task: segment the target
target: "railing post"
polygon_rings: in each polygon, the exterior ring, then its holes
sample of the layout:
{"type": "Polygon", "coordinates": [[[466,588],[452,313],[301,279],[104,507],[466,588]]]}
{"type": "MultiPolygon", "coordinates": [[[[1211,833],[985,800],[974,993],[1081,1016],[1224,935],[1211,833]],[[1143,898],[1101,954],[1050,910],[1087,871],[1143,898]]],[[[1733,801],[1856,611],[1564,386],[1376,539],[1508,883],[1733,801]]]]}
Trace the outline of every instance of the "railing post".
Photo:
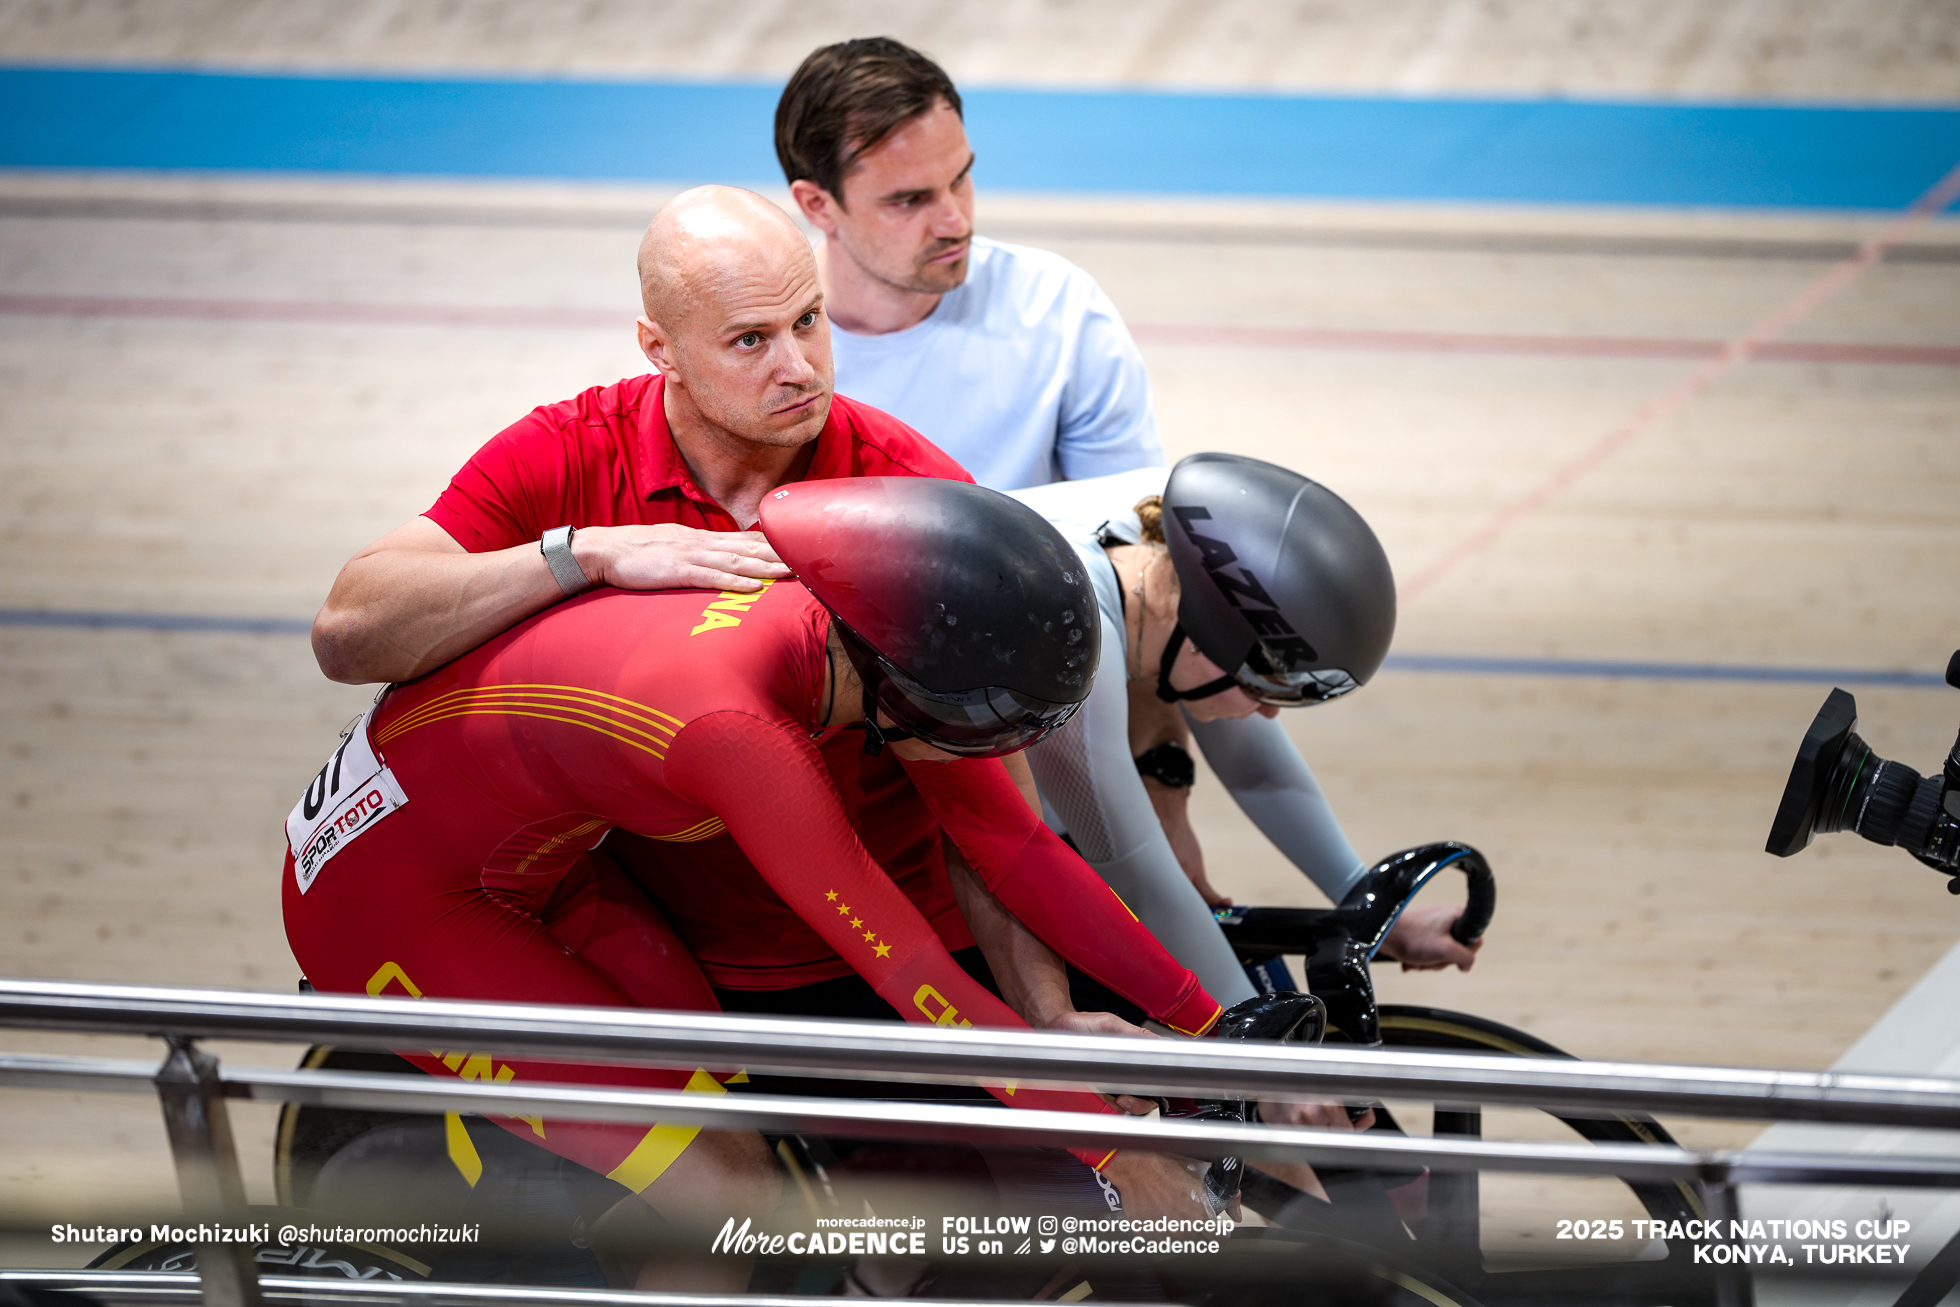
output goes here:
{"type": "MultiPolygon", "coordinates": [[[[1714,1223],[1719,1234],[1725,1238],[1732,1222],[1741,1218],[1739,1194],[1727,1166],[1718,1164],[1707,1168],[1702,1183],[1706,1219],[1714,1223]]],[[[1754,1307],[1753,1278],[1746,1264],[1733,1263],[1718,1269],[1716,1276],[1716,1297],[1719,1307],[1754,1307]]]]}
{"type": "MultiPolygon", "coordinates": [[[[169,1053],[155,1077],[188,1225],[241,1228],[249,1223],[246,1198],[215,1057],[186,1037],[168,1036],[169,1053]]],[[[197,1264],[205,1307],[262,1307],[256,1267],[256,1242],[248,1239],[241,1242],[197,1241],[197,1264]]]]}
{"type": "MultiPolygon", "coordinates": [[[[1445,1264],[1437,1268],[1462,1289],[1475,1294],[1485,1273],[1481,1245],[1480,1212],[1480,1171],[1445,1171],[1432,1169],[1428,1178],[1428,1227],[1446,1253],[1445,1264]]],[[[1432,1132],[1435,1137],[1482,1138],[1481,1105],[1435,1105],[1432,1132]]]]}

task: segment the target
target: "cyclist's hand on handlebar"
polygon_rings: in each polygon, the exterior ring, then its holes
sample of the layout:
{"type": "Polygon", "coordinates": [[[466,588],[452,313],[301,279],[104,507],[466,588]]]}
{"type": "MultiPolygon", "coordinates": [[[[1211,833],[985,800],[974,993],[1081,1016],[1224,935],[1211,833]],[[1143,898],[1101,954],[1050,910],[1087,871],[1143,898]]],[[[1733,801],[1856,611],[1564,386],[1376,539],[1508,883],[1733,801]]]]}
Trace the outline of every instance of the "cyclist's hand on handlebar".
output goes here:
{"type": "Polygon", "coordinates": [[[1362,1132],[1373,1127],[1375,1119],[1373,1109],[1369,1107],[1359,1115],[1351,1117],[1345,1105],[1337,1102],[1302,1102],[1261,1100],[1258,1104],[1258,1120],[1267,1124],[1362,1132]]]}
{"type": "Polygon", "coordinates": [[[1153,1038],[1157,1037],[1152,1031],[1132,1024],[1111,1013],[1070,1011],[1054,1018],[1045,1025],[1047,1029],[1074,1033],[1097,1034],[1153,1038]]]}
{"type": "Polygon", "coordinates": [[[1200,1220],[1208,1218],[1202,1195],[1206,1163],[1175,1155],[1132,1149],[1122,1151],[1107,1164],[1103,1174],[1121,1195],[1124,1216],[1149,1218],[1166,1217],[1200,1220]]]}
{"type": "Polygon", "coordinates": [[[1464,910],[1460,904],[1409,905],[1402,913],[1383,943],[1381,953],[1402,963],[1403,970],[1437,970],[1453,965],[1466,972],[1470,970],[1483,941],[1466,947],[1449,933],[1464,910]]]}
{"type": "MultiPolygon", "coordinates": [[[[1132,1024],[1111,1013],[1070,1011],[1050,1021],[1046,1029],[1082,1033],[1157,1038],[1153,1031],[1132,1024]]],[[[1128,1095],[1104,1096],[1105,1100],[1111,1102],[1124,1112],[1134,1115],[1147,1115],[1158,1107],[1154,1101],[1128,1095]]]]}
{"type": "Polygon", "coordinates": [[[1205,877],[1200,876],[1192,879],[1194,886],[1211,909],[1234,907],[1234,899],[1216,890],[1205,877]]]}

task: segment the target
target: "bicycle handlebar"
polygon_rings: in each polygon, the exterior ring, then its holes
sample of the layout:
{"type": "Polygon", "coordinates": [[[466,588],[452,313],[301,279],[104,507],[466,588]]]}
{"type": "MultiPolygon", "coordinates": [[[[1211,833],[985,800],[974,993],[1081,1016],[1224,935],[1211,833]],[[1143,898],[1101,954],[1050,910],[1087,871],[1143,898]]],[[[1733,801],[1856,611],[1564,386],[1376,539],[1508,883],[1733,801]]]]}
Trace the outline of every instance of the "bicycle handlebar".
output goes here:
{"type": "Polygon", "coordinates": [[[1336,911],[1349,918],[1349,927],[1372,958],[1409,902],[1439,871],[1455,864],[1467,875],[1469,900],[1450,934],[1466,947],[1481,938],[1495,911],[1494,876],[1479,850],[1457,841],[1442,841],[1394,853],[1366,871],[1336,911]]]}
{"type": "Polygon", "coordinates": [[[1398,852],[1370,867],[1335,909],[1249,907],[1220,910],[1215,917],[1240,959],[1250,961],[1293,953],[1304,954],[1309,989],[1327,1005],[1329,1024],[1354,1044],[1378,1044],[1380,1035],[1369,966],[1399,916],[1416,893],[1443,869],[1455,866],[1467,875],[1468,900],[1450,934],[1466,947],[1480,939],[1493,917],[1496,899],[1494,877],[1486,860],[1477,849],[1457,841],[1442,841],[1398,852]]]}
{"type": "Polygon", "coordinates": [[[1456,861],[1466,875],[1467,898],[1463,913],[1451,929],[1451,936],[1465,946],[1473,946],[1481,939],[1494,915],[1496,895],[1493,873],[1479,851],[1469,846],[1462,846],[1466,854],[1456,861]]]}
{"type": "Polygon", "coordinates": [[[1467,947],[1481,938],[1493,917],[1496,900],[1494,874],[1478,849],[1458,841],[1442,841],[1394,853],[1368,869],[1338,907],[1329,910],[1265,907],[1233,908],[1219,912],[1218,921],[1235,947],[1256,954],[1311,953],[1322,939],[1335,932],[1349,936],[1371,959],[1410,900],[1438,873],[1453,865],[1466,874],[1468,895],[1463,913],[1451,929],[1452,937],[1467,947]]]}

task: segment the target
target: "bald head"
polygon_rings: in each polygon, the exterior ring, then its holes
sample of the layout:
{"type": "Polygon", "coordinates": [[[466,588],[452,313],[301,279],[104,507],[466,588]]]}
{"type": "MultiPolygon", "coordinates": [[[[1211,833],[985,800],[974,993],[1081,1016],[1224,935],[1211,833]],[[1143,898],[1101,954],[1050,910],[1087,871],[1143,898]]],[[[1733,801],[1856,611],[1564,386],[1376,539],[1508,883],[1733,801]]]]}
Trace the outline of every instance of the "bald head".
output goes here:
{"type": "Polygon", "coordinates": [[[678,332],[691,313],[727,295],[732,281],[772,277],[786,281],[807,268],[814,279],[814,261],[807,239],[783,210],[755,192],[730,186],[708,185],[686,191],[662,208],[649,225],[638,249],[638,271],[646,316],[678,332]]]}
{"type": "Polygon", "coordinates": [[[805,236],[781,209],[753,192],[725,186],[704,186],[683,193],[658,212],[639,246],[639,269],[645,313],[638,326],[641,348],[666,379],[663,403],[677,440],[696,427],[735,449],[792,448],[814,440],[826,421],[833,383],[829,331],[814,257],[805,236]]]}

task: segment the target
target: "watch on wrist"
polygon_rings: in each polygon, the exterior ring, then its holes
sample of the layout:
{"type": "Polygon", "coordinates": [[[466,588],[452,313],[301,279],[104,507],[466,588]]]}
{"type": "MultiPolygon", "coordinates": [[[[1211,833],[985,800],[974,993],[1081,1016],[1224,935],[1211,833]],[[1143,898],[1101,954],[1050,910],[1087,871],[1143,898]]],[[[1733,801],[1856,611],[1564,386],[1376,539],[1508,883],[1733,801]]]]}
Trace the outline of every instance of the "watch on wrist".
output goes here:
{"type": "Polygon", "coordinates": [[[540,550],[561,590],[568,597],[576,594],[592,585],[572,553],[571,542],[577,528],[567,525],[547,530],[540,539],[540,550]]]}
{"type": "Polygon", "coordinates": [[[1195,782],[1195,764],[1190,754],[1176,741],[1166,741],[1137,756],[1134,761],[1139,775],[1155,780],[1170,788],[1189,789],[1195,782]]]}

